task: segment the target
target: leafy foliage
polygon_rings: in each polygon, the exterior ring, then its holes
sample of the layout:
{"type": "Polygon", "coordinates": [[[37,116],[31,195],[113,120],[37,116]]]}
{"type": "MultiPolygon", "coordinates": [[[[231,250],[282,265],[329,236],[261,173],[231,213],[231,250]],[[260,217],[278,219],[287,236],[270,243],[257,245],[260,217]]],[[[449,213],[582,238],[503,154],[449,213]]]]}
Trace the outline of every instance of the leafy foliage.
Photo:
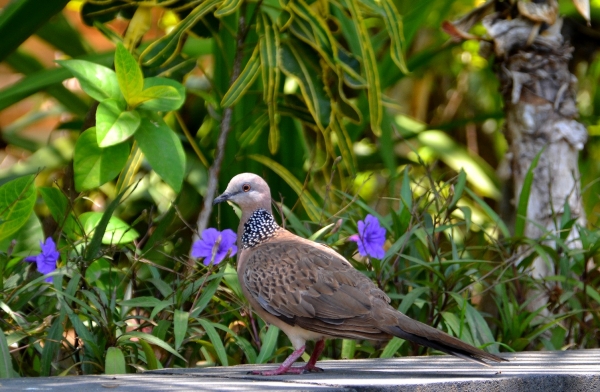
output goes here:
{"type": "MultiPolygon", "coordinates": [[[[2,129],[8,157],[17,148],[25,158],[0,167],[0,326],[0,377],[134,372],[143,369],[267,362],[286,358],[291,345],[276,327],[268,327],[247,309],[231,260],[215,265],[189,262],[194,220],[207,193],[208,173],[224,124],[229,127],[220,185],[243,170],[259,173],[270,183],[282,223],[294,233],[328,244],[343,254],[388,293],[394,306],[406,314],[491,351],[597,347],[599,295],[597,274],[600,233],[594,226],[580,227],[582,250],[572,250],[565,242],[574,223],[566,210],[556,223],[561,231],[552,248],[541,239],[528,239],[510,232],[514,224],[501,219],[502,186],[494,170],[504,152],[499,98],[489,62],[478,54],[479,43],[448,44],[439,29],[442,21],[471,8],[472,1],[274,1],[188,0],[145,4],[129,1],[84,2],[79,11],[83,21],[108,38],[114,51],[99,53],[61,14],[36,32],[40,38],[69,57],[48,68],[24,45],[15,52],[3,47],[7,64],[24,77],[0,91],[0,111],[22,101],[52,98],[49,111],[32,110],[2,129]],[[385,254],[381,260],[361,257],[349,237],[357,233],[357,222],[371,214],[386,228],[385,254]],[[38,252],[40,240],[52,236],[61,254],[51,285],[24,258],[38,252]],[[27,125],[54,115],[62,120],[48,142],[27,138],[27,125]],[[556,265],[559,273],[542,281],[531,278],[526,270],[536,256],[556,265]],[[550,291],[549,312],[529,308],[525,293],[532,288],[550,291]],[[156,9],[163,15],[159,23],[165,34],[148,35],[156,9]],[[74,76],[82,92],[61,83],[74,76]],[[515,253],[523,243],[530,246],[527,255],[515,253]],[[114,26],[126,20],[127,30],[114,26]]],[[[591,125],[591,147],[582,160],[584,177],[596,179],[599,167],[596,152],[600,89],[596,89],[600,60],[590,57],[579,78],[586,101],[581,103],[582,119],[591,125]]],[[[324,354],[330,358],[390,357],[420,353],[420,349],[395,338],[388,342],[329,341],[324,354]]],[[[212,225],[234,229],[239,218],[226,206],[213,214],[212,225]]],[[[27,25],[18,38],[22,43],[36,27],[18,12],[1,18],[27,25]]],[[[589,212],[597,210],[597,182],[588,181],[590,190],[584,194],[589,212]]]]}

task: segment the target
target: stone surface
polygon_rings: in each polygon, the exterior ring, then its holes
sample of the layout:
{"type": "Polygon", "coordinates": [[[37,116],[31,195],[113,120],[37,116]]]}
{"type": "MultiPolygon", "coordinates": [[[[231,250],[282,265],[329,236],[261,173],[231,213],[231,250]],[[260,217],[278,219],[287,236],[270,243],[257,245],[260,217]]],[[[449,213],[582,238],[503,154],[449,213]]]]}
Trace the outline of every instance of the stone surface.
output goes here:
{"type": "Polygon", "coordinates": [[[490,391],[533,392],[541,391],[564,392],[587,392],[600,391],[600,349],[557,352],[527,352],[502,355],[511,361],[487,367],[449,356],[409,357],[390,359],[351,360],[339,361],[323,361],[318,363],[326,372],[301,375],[290,375],[266,377],[247,375],[250,370],[273,368],[274,365],[245,365],[229,367],[178,369],[165,369],[138,374],[118,376],[98,376],[27,378],[0,380],[0,391],[106,391],[110,390],[123,391],[263,391],[267,390],[286,391],[363,391],[368,392],[391,391],[437,392],[446,391],[486,392],[490,391]]]}

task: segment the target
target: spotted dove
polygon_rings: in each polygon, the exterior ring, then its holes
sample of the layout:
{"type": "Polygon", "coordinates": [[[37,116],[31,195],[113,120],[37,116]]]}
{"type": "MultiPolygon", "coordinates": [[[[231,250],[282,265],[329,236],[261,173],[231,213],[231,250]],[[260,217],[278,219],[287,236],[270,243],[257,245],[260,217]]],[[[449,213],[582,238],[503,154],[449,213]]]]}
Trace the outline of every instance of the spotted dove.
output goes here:
{"type": "Polygon", "coordinates": [[[289,338],[295,350],[277,369],[259,372],[254,374],[267,375],[321,371],[315,365],[324,347],[324,339],[333,338],[387,340],[395,336],[462,358],[486,364],[484,360],[499,362],[506,360],[465,343],[441,331],[409,318],[389,305],[390,298],[368,278],[356,269],[344,258],[329,247],[300,237],[278,226],[272,215],[270,190],[266,182],[259,176],[249,173],[244,173],[236,176],[230,181],[224,193],[215,199],[214,204],[230,200],[241,208],[242,214],[238,230],[238,247],[237,272],[242,291],[256,313],[265,321],[280,328],[289,338]],[[304,353],[306,340],[316,340],[315,348],[308,362],[304,367],[292,367],[293,363],[304,353]]]}

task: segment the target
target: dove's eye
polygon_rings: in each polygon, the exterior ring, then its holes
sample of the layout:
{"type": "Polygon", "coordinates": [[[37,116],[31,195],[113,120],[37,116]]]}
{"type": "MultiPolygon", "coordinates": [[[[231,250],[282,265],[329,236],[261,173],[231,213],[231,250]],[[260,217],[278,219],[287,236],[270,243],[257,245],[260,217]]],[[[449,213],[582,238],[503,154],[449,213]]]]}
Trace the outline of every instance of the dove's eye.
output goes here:
{"type": "Polygon", "coordinates": [[[246,192],[250,191],[251,187],[249,184],[245,184],[242,186],[242,190],[245,192],[246,192]]]}

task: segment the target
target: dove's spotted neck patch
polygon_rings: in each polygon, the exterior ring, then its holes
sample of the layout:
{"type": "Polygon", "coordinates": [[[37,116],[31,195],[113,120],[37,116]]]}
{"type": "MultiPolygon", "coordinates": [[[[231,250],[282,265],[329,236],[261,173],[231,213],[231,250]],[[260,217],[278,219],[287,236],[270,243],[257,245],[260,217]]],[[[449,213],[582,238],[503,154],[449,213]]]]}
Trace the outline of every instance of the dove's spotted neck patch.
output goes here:
{"type": "Polygon", "coordinates": [[[255,211],[244,225],[244,230],[242,236],[242,245],[244,249],[257,245],[274,235],[276,231],[280,229],[280,228],[275,221],[272,215],[264,209],[260,208],[255,211]]]}

